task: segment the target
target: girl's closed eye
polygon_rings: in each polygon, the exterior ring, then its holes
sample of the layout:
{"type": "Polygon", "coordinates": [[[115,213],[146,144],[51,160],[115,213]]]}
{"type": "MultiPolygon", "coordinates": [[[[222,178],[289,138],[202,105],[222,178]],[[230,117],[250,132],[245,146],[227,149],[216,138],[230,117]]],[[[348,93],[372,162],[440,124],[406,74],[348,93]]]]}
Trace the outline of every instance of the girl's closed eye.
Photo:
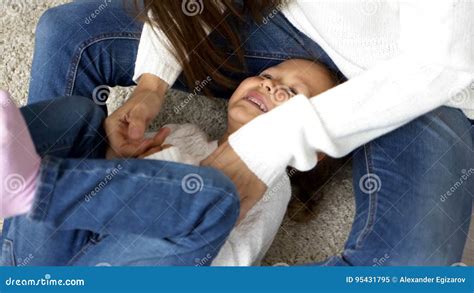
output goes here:
{"type": "MultiPolygon", "coordinates": [[[[282,90],[286,91],[290,98],[291,97],[298,95],[298,93],[296,89],[295,88],[284,85],[280,85],[279,87],[278,85],[278,90],[282,90]]],[[[264,79],[268,79],[272,81],[273,77],[271,74],[264,72],[259,75],[259,76],[264,79]]]]}

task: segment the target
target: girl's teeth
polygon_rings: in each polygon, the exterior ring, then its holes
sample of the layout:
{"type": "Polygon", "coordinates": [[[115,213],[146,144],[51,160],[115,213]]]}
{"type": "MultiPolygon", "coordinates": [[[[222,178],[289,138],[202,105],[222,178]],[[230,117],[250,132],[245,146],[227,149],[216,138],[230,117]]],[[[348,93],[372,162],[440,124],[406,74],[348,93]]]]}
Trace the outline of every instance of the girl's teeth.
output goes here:
{"type": "Polygon", "coordinates": [[[252,97],[247,97],[248,101],[249,100],[255,104],[259,107],[261,111],[266,112],[267,112],[265,105],[264,105],[258,100],[252,97]]]}

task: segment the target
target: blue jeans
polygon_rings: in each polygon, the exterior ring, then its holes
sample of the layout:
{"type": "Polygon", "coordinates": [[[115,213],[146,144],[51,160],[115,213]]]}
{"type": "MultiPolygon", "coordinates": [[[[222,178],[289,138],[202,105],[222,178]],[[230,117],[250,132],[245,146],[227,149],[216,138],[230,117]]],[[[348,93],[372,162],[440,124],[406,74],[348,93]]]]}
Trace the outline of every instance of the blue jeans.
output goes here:
{"type": "Polygon", "coordinates": [[[38,187],[32,211],[27,215],[7,220],[4,227],[1,265],[38,265],[42,266],[73,265],[87,266],[108,265],[210,265],[234,225],[239,213],[239,199],[233,183],[218,170],[162,161],[129,159],[117,160],[104,160],[106,141],[102,124],[105,117],[103,110],[89,99],[81,97],[65,97],[49,101],[32,104],[21,109],[42,162],[38,187]]]}
{"type": "MultiPolygon", "coordinates": [[[[441,107],[384,136],[379,138],[353,151],[353,177],[356,205],[356,213],[353,226],[344,250],[340,255],[332,257],[322,265],[450,265],[460,260],[466,240],[471,214],[474,183],[473,129],[470,121],[457,109],[441,107]]],[[[90,0],[74,2],[48,10],[42,17],[38,25],[30,91],[30,102],[46,100],[56,96],[78,95],[92,97],[93,89],[101,85],[133,86],[132,77],[142,26],[126,13],[119,0],[113,3],[88,25],[83,22],[102,2],[90,0]]],[[[269,20],[268,24],[258,26],[249,20],[240,27],[246,59],[246,73],[233,75],[238,79],[255,75],[267,67],[276,65],[289,58],[303,58],[317,60],[337,71],[337,67],[319,45],[300,32],[280,13],[269,20]]],[[[232,51],[222,39],[212,32],[211,36],[217,44],[231,55],[232,51]]],[[[217,88],[212,90],[215,96],[227,98],[231,91],[217,88]]],[[[173,88],[185,89],[181,76],[173,88]]]]}

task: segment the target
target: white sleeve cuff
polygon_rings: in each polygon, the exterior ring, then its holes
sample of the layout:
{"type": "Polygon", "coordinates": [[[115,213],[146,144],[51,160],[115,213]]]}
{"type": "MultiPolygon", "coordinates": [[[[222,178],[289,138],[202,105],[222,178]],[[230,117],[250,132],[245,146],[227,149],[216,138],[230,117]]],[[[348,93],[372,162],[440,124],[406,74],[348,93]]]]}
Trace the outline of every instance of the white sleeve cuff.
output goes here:
{"type": "Polygon", "coordinates": [[[315,140],[320,138],[324,139],[325,135],[317,135],[322,132],[322,127],[311,103],[308,98],[302,95],[298,95],[270,112],[254,119],[229,137],[229,143],[234,150],[256,176],[269,187],[274,181],[285,172],[287,166],[292,166],[303,171],[312,169],[317,164],[317,156],[314,148],[315,140]]]}
{"type": "Polygon", "coordinates": [[[157,76],[167,83],[170,87],[174,84],[183,69],[180,64],[176,59],[171,50],[171,45],[165,35],[160,28],[153,28],[149,23],[145,23],[143,29],[138,50],[133,79],[137,84],[139,79],[145,73],[153,74],[157,76]]]}

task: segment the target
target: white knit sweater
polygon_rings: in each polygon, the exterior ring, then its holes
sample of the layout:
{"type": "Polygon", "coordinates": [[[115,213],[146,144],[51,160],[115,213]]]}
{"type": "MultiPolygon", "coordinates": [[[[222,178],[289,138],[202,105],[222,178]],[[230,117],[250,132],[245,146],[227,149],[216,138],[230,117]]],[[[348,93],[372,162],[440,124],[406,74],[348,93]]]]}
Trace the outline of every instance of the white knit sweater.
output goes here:
{"type": "MultiPolygon", "coordinates": [[[[302,170],[308,170],[317,164],[315,152],[319,151],[335,157],[343,156],[359,146],[393,130],[438,107],[445,105],[462,109],[467,116],[474,120],[474,16],[474,0],[441,0],[393,1],[373,0],[365,1],[349,0],[303,1],[294,0],[282,11],[292,24],[320,45],[348,78],[348,82],[311,99],[299,95],[275,110],[257,118],[230,137],[230,144],[252,171],[268,185],[278,178],[285,166],[290,165],[302,170]]],[[[173,84],[182,69],[171,53],[166,39],[158,29],[158,37],[145,25],[139,48],[135,72],[135,81],[143,72],[157,75],[169,84],[173,84]]]]}
{"type": "MultiPolygon", "coordinates": [[[[246,216],[232,231],[216,257],[213,259],[212,266],[242,266],[259,265],[265,254],[271,245],[284,217],[291,194],[291,190],[290,181],[287,175],[283,173],[267,190],[260,201],[248,212],[246,216]]],[[[174,124],[170,124],[165,126],[171,129],[171,133],[163,143],[173,145],[171,147],[147,157],[147,159],[152,159],[197,165],[211,154],[218,146],[217,141],[209,141],[207,135],[195,125],[189,124],[178,125],[174,124]]],[[[147,135],[153,135],[153,133],[147,135]]]]}

